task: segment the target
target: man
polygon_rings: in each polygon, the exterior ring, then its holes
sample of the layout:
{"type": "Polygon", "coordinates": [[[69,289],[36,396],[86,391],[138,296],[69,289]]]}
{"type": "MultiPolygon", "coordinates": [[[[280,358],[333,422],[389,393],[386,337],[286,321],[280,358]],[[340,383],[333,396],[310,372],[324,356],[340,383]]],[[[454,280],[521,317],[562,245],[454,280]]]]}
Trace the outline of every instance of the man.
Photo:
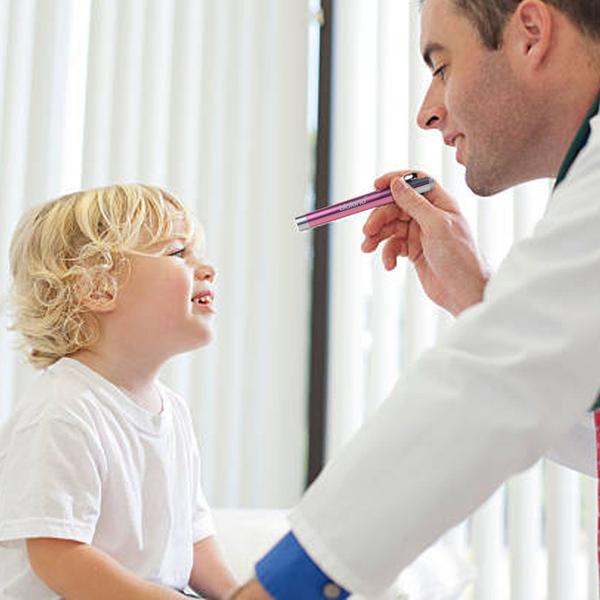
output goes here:
{"type": "Polygon", "coordinates": [[[515,245],[497,273],[490,278],[479,258],[467,226],[454,201],[438,186],[424,198],[407,187],[396,172],[377,179],[376,187],[391,187],[396,204],[375,210],[366,223],[363,250],[372,251],[384,240],[383,261],[393,269],[398,256],[410,258],[429,297],[459,317],[447,336],[435,348],[425,353],[399,382],[387,401],[308,491],[291,516],[292,531],[257,566],[257,578],[236,594],[236,599],[278,599],[345,598],[348,591],[377,595],[428,545],[481,504],[506,478],[530,466],[550,447],[560,442],[592,406],[600,386],[600,147],[600,2],[596,0],[423,0],[421,51],[434,76],[417,118],[420,127],[439,130],[446,144],[456,148],[456,160],[465,166],[468,186],[483,197],[535,178],[558,178],[546,213],[532,237],[515,245]]]}

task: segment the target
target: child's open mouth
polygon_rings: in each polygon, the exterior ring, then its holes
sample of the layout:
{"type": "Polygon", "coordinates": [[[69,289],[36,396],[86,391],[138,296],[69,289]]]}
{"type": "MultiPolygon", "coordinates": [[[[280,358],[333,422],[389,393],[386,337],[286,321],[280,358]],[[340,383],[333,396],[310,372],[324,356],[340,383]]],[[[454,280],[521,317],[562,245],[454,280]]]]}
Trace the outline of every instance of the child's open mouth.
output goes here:
{"type": "Polygon", "coordinates": [[[191,301],[192,303],[207,307],[212,305],[214,301],[214,295],[212,291],[208,290],[204,290],[197,293],[192,297],[191,301]]]}

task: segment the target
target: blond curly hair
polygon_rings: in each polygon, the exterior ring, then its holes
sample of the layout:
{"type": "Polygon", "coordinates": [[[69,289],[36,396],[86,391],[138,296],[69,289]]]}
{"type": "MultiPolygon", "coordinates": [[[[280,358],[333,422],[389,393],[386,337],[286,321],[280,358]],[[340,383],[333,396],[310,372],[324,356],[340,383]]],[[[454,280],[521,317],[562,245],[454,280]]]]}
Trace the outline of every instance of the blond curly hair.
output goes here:
{"type": "Polygon", "coordinates": [[[8,307],[12,322],[8,328],[20,334],[19,349],[25,352],[28,360],[35,368],[45,368],[65,356],[92,345],[98,340],[100,332],[98,319],[85,300],[93,299],[97,306],[105,298],[115,297],[119,287],[128,276],[130,265],[127,255],[133,253],[152,254],[151,247],[170,238],[175,214],[183,220],[185,237],[197,244],[200,233],[199,226],[179,200],[159,187],[139,184],[124,184],[77,192],[48,202],[25,213],[15,229],[10,248],[11,286],[8,297],[8,307]]]}

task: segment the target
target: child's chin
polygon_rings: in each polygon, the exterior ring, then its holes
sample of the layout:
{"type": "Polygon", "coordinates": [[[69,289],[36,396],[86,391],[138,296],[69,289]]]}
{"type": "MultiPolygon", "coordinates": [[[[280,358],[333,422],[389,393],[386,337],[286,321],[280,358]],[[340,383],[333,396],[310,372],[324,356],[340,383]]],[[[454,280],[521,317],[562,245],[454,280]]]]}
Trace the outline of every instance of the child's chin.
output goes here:
{"type": "Polygon", "coordinates": [[[182,348],[175,354],[184,354],[198,350],[199,350],[210,344],[212,340],[212,335],[208,338],[204,338],[200,340],[196,340],[182,348]]]}
{"type": "Polygon", "coordinates": [[[206,346],[212,342],[213,340],[213,333],[212,331],[208,331],[203,333],[203,335],[198,337],[195,344],[193,349],[197,349],[206,346]]]}

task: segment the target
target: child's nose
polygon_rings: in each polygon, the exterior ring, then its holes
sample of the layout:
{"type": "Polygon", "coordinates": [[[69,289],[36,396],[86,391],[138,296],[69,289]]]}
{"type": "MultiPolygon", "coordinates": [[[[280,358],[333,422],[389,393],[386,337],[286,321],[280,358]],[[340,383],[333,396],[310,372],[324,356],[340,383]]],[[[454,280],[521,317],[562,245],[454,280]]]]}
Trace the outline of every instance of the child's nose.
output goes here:
{"type": "Polygon", "coordinates": [[[196,269],[195,274],[195,278],[202,281],[207,281],[211,282],[215,279],[216,273],[215,269],[209,264],[200,263],[196,269]]]}

